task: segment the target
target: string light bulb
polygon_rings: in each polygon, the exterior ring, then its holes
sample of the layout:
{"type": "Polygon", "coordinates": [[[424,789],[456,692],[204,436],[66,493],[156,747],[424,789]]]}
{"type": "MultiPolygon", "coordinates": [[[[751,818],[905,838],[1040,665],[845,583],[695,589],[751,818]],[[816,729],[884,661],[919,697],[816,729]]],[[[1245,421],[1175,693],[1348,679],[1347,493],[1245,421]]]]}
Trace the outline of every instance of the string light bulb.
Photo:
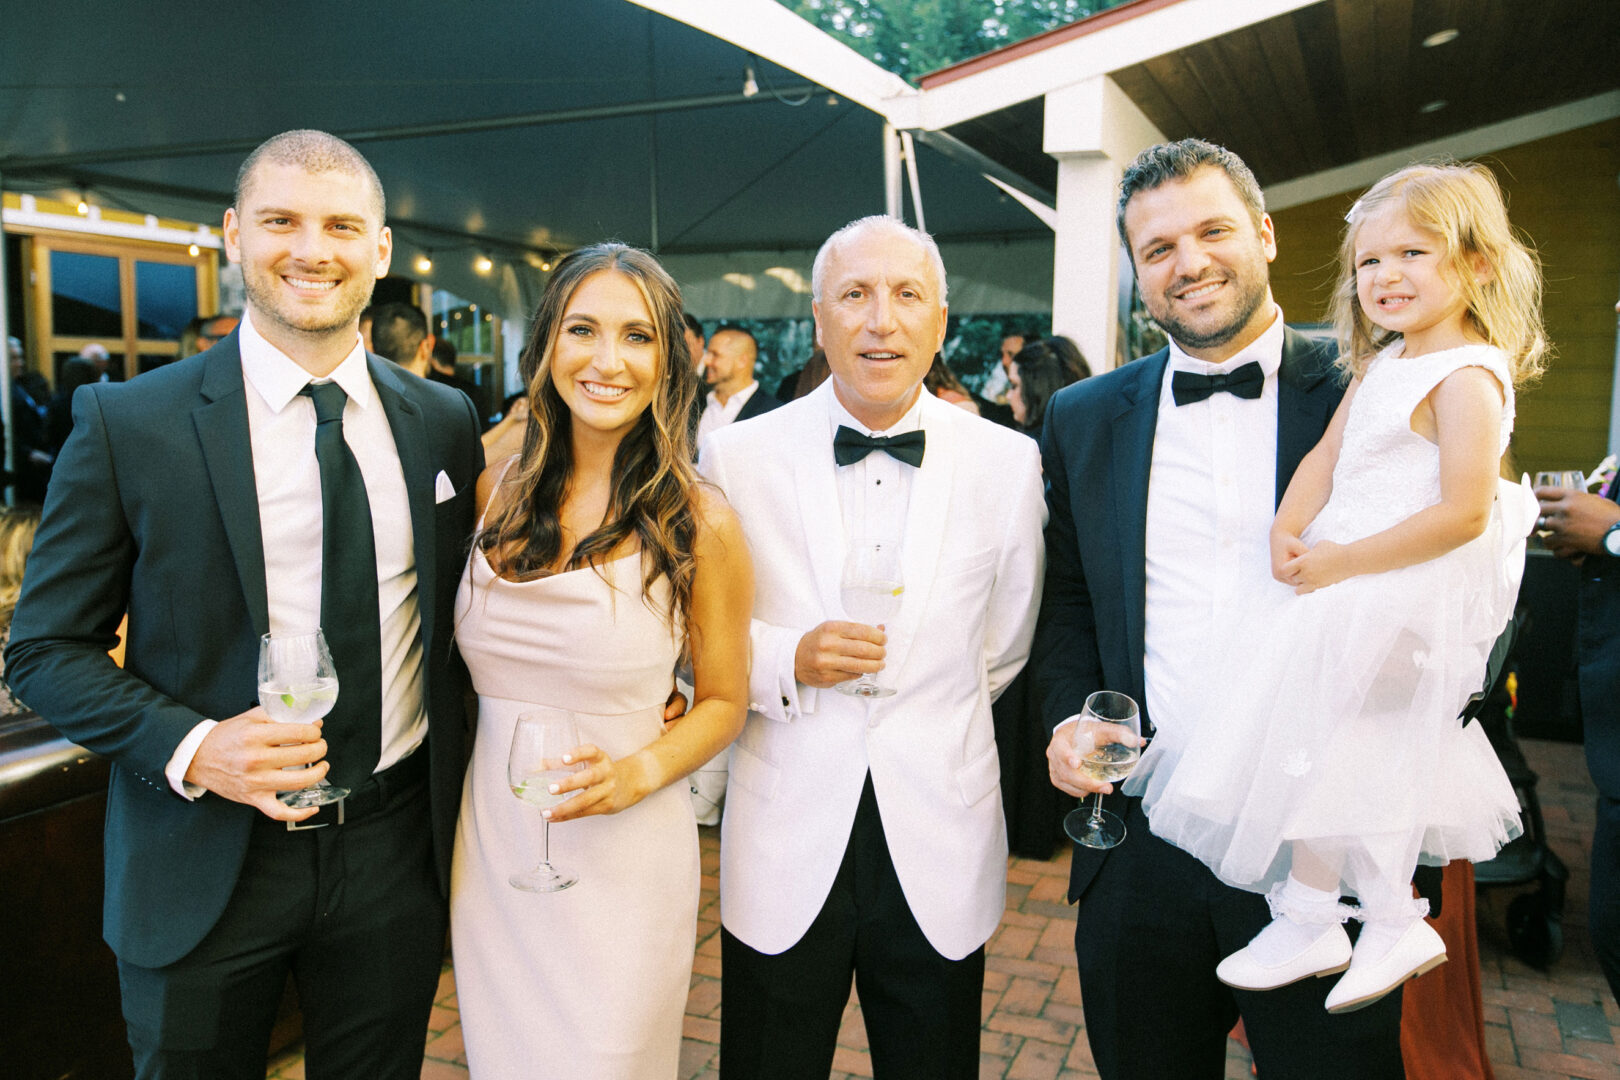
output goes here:
{"type": "Polygon", "coordinates": [[[745,80],[742,89],[742,95],[746,98],[751,98],[755,96],[759,93],[759,88],[755,76],[754,67],[750,64],[745,67],[745,80]]]}
{"type": "Polygon", "coordinates": [[[480,254],[475,259],[473,264],[475,271],[481,275],[487,275],[494,269],[494,263],[492,259],[486,255],[480,254]]]}
{"type": "Polygon", "coordinates": [[[432,271],[433,265],[431,258],[425,254],[419,254],[414,261],[414,268],[420,274],[427,274],[432,271]]]}

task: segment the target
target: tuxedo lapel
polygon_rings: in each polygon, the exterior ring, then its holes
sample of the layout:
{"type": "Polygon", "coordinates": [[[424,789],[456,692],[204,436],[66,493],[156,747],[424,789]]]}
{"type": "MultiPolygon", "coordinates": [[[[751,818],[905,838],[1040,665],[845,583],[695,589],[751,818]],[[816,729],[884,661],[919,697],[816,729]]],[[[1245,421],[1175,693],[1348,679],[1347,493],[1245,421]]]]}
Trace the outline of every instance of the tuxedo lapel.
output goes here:
{"type": "Polygon", "coordinates": [[[245,603],[256,635],[269,633],[267,593],[261,528],[242,371],[235,333],[209,352],[200,388],[205,403],[191,413],[216,503],[239,578],[245,603]]]}
{"type": "MultiPolygon", "coordinates": [[[[802,446],[802,452],[795,454],[794,486],[800,520],[804,523],[805,541],[813,575],[824,612],[842,612],[841,587],[842,566],[846,550],[830,430],[825,403],[817,399],[817,407],[798,410],[801,429],[794,438],[784,437],[784,445],[802,446]]],[[[829,379],[816,393],[831,394],[831,384],[829,379]]]]}
{"type": "Polygon", "coordinates": [[[1278,421],[1275,497],[1279,504],[1294,472],[1304,457],[1321,438],[1342,396],[1332,375],[1334,370],[1325,349],[1286,327],[1278,390],[1278,421]]]}
{"type": "Polygon", "coordinates": [[[432,641],[436,611],[436,535],[434,505],[435,479],[434,460],[430,451],[432,445],[421,409],[408,395],[403,383],[385,363],[368,353],[368,370],[390,426],[400,463],[407,494],[413,535],[418,605],[421,621],[421,639],[425,647],[432,641]]]}
{"type": "Polygon", "coordinates": [[[1162,383],[1168,362],[1167,349],[1136,362],[1136,378],[1120,396],[1119,409],[1112,421],[1111,497],[1107,500],[1113,511],[1117,535],[1125,609],[1127,643],[1137,677],[1141,677],[1141,663],[1145,653],[1145,539],[1147,502],[1152,454],[1162,383]]]}
{"type": "Polygon", "coordinates": [[[935,407],[955,408],[939,402],[925,391],[919,418],[921,427],[928,435],[924,458],[911,484],[902,551],[902,602],[887,647],[886,669],[900,673],[906,657],[916,639],[938,569],[941,551],[947,532],[957,449],[956,443],[947,436],[935,407]]]}

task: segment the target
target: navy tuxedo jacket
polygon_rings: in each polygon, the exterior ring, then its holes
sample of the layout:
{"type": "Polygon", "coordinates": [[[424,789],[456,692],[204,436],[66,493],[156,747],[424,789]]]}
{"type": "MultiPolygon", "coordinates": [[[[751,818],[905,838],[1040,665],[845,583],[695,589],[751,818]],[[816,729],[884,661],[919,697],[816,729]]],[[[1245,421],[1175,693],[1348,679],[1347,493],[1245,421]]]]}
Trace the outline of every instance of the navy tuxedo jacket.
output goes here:
{"type": "MultiPolygon", "coordinates": [[[[1110,372],[1073,384],[1054,395],[1047,408],[1043,437],[1043,464],[1048,485],[1047,568],[1041,615],[1030,663],[1034,692],[1048,734],[1064,719],[1080,711],[1088,694],[1105,688],[1127,693],[1142,705],[1144,725],[1148,724],[1144,678],[1145,554],[1148,484],[1161,389],[1168,363],[1167,349],[1110,372]]],[[[1333,367],[1334,348],[1285,329],[1278,393],[1276,491],[1278,501],[1304,455],[1319,441],[1344,393],[1333,367]]],[[[1070,900],[1078,899],[1101,864],[1105,852],[1077,847],[1072,864],[1070,900]]]]}
{"type": "MultiPolygon", "coordinates": [[[[264,558],[240,354],[234,333],[211,349],[123,384],[91,384],[74,396],[74,430],[58,460],[13,625],[5,673],[21,698],[72,740],[112,760],[106,836],[104,936],[120,958],[143,967],[162,967],[186,955],[218,921],[241,870],[257,809],[209,794],[189,802],[171,790],[163,771],[179,742],[202,718],[228,719],[257,703],[257,640],[268,628],[264,558]],[[107,656],[125,611],[129,617],[125,669],[118,669],[107,656]]],[[[416,557],[428,731],[435,853],[445,889],[466,750],[465,672],[452,646],[454,600],[473,520],[474,484],[483,463],[478,420],[467,397],[369,354],[368,368],[395,440],[407,488],[416,557]],[[454,484],[455,497],[436,503],[435,478],[442,469],[454,484]]]]}
{"type": "Polygon", "coordinates": [[[1580,569],[1581,577],[1578,596],[1577,649],[1579,696],[1584,727],[1585,751],[1591,775],[1600,793],[1609,799],[1620,799],[1620,559],[1601,552],[1587,556],[1580,569]]]}

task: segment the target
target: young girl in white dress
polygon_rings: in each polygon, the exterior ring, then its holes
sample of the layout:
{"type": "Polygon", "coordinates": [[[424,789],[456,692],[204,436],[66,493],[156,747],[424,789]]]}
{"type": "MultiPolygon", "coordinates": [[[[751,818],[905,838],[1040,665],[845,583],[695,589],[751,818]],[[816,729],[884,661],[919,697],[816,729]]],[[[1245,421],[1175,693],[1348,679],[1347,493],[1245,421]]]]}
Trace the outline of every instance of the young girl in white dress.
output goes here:
{"type": "Polygon", "coordinates": [[[1400,169],[1371,188],[1348,214],[1335,312],[1349,388],[1326,433],[1293,475],[1270,533],[1276,593],[1253,598],[1252,616],[1233,629],[1229,682],[1212,690],[1205,714],[1180,743],[1160,738],[1150,746],[1125,790],[1142,796],[1154,832],[1203,860],[1228,884],[1267,894],[1274,920],[1245,947],[1222,961],[1216,973],[1228,985],[1257,991],[1348,969],[1325,999],[1331,1013],[1360,1008],[1445,959],[1445,950],[1409,885],[1416,864],[1486,859],[1520,831],[1518,802],[1479,725],[1462,726],[1458,714],[1483,681],[1489,649],[1510,618],[1536,503],[1526,487],[1497,480],[1514,416],[1514,387],[1539,372],[1543,351],[1539,263],[1512,231],[1495,177],[1475,164],[1400,169]],[[1352,916],[1364,924],[1353,950],[1342,923],[1352,916]],[[1340,903],[1341,893],[1356,896],[1359,908],[1340,903]]]}

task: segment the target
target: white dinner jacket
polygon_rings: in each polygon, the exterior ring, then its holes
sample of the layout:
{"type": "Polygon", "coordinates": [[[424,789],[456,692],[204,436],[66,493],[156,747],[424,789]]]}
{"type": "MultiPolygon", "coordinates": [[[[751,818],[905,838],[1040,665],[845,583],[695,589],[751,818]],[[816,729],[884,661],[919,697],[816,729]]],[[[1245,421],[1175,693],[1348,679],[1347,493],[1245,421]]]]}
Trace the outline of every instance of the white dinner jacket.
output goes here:
{"type": "Polygon", "coordinates": [[[893,697],[869,700],[795,683],[793,654],[802,635],[828,619],[844,620],[839,583],[846,546],[832,448],[827,381],[815,392],[762,417],[728,426],[704,440],[699,470],[722,489],[743,523],[756,574],[749,717],[732,751],[721,848],[722,919],[727,929],[755,950],[776,955],[797,942],[823,907],[846,849],[865,777],[871,775],[892,860],[911,911],[935,950],[958,960],[989,939],[1004,909],[1007,847],[990,703],[1023,666],[1031,646],[1043,574],[1045,505],[1036,442],[924,394],[919,421],[927,436],[925,458],[912,484],[902,549],[904,598],[889,635],[883,682],[899,690],[893,697]]]}

